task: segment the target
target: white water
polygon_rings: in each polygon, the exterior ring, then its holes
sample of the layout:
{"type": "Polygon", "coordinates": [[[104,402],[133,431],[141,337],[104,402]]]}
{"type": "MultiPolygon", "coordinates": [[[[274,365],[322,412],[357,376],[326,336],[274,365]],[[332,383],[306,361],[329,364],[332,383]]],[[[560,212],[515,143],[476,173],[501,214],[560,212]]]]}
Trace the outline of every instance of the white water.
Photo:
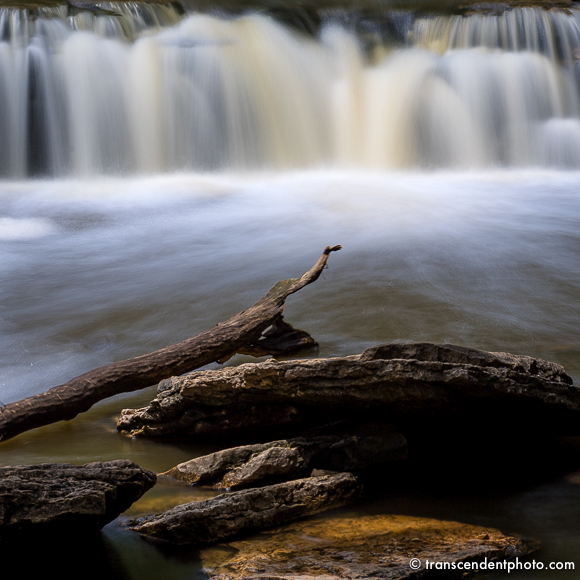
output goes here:
{"type": "Polygon", "coordinates": [[[299,273],[311,262],[304,257],[332,242],[345,244],[345,263],[370,283],[353,292],[347,275],[331,304],[333,316],[350,309],[344,327],[312,332],[333,342],[328,354],[355,352],[369,344],[387,340],[420,339],[518,351],[554,358],[576,350],[578,332],[570,323],[568,294],[578,303],[577,232],[579,217],[575,193],[578,174],[535,169],[499,171],[494,166],[580,167],[580,117],[573,54],[579,44],[578,15],[518,9],[500,16],[444,17],[406,21],[406,42],[394,49],[383,39],[363,45],[357,34],[337,20],[324,24],[317,39],[298,34],[261,15],[227,19],[195,14],[182,18],[168,7],[102,4],[121,16],[43,8],[35,20],[19,11],[0,9],[0,91],[7,97],[0,111],[0,166],[5,175],[21,176],[34,171],[78,176],[54,180],[6,181],[0,184],[0,225],[2,300],[0,401],[7,402],[38,392],[101,364],[151,351],[216,323],[252,303],[256,286],[265,290],[274,279],[299,273]],[[394,173],[415,167],[478,168],[479,173],[394,173]],[[191,304],[192,326],[183,324],[184,304],[191,304]],[[360,308],[374,313],[359,331],[360,308]],[[571,59],[559,58],[565,45],[571,59]],[[113,178],[114,173],[141,174],[113,178]]]}
{"type": "Polygon", "coordinates": [[[474,13],[468,17],[448,15],[431,18],[419,18],[414,24],[411,34],[414,43],[442,54],[451,49],[466,49],[478,46],[509,51],[522,51],[537,52],[547,55],[553,63],[570,62],[579,58],[578,50],[580,43],[580,21],[576,12],[554,11],[531,8],[523,8],[514,10],[506,10],[498,14],[474,13]]]}
{"type": "Polygon", "coordinates": [[[252,15],[230,20],[195,13],[170,26],[180,18],[166,7],[154,26],[146,28],[141,17],[82,14],[70,18],[59,8],[27,21],[19,11],[0,9],[0,103],[0,175],[16,178],[28,175],[90,175],[116,173],[150,173],[173,170],[287,169],[326,166],[368,167],[373,169],[519,167],[580,168],[580,76],[575,63],[580,48],[579,15],[521,9],[499,16],[445,17],[417,21],[408,34],[407,47],[378,43],[366,48],[356,34],[337,22],[325,22],[317,39],[291,31],[267,17],[252,15]]]}
{"type": "MultiPolygon", "coordinates": [[[[299,35],[264,17],[220,19],[196,14],[181,20],[172,12],[129,5],[124,16],[53,11],[51,19],[26,20],[20,12],[0,10],[0,174],[14,179],[0,181],[0,402],[7,403],[38,393],[98,366],[158,349],[207,329],[249,306],[276,281],[305,272],[327,244],[343,244],[320,279],[289,300],[285,310],[289,322],[310,332],[320,343],[320,356],[350,355],[376,343],[394,341],[444,342],[538,356],[561,363],[578,383],[580,376],[580,180],[578,96],[575,59],[577,15],[518,11],[501,16],[409,22],[407,43],[370,42],[337,21],[327,22],[316,39],[299,35]],[[447,33],[451,26],[491,31],[460,44],[447,33]],[[533,21],[558,22],[535,42],[533,21]],[[508,45],[492,36],[509,24],[508,45]],[[526,20],[515,41],[513,19],[526,20]],[[56,179],[21,179],[29,175],[56,174],[56,179]],[[565,38],[570,50],[551,49],[565,38]]],[[[384,508],[487,525],[543,540],[542,561],[574,561],[580,536],[577,513],[578,486],[535,488],[500,501],[491,493],[476,501],[454,490],[452,499],[434,496],[427,479],[425,498],[384,508]]],[[[27,433],[2,444],[2,463],[85,462],[125,457],[160,473],[203,450],[124,438],[113,429],[120,407],[145,405],[150,393],[104,404],[73,420],[27,433]]],[[[173,558],[114,524],[103,531],[110,551],[74,558],[66,541],[56,547],[41,573],[104,578],[192,578],[204,565],[197,552],[173,558]]],[[[166,488],[161,481],[134,509],[136,514],[155,512],[212,493],[194,488],[166,488]]],[[[15,570],[36,546],[25,545],[21,553],[3,555],[15,570]]],[[[533,575],[539,580],[552,580],[548,570],[533,575]]],[[[518,454],[507,441],[503,455],[518,454]]]]}
{"type": "Polygon", "coordinates": [[[580,261],[579,173],[514,172],[414,174],[350,171],[273,174],[180,174],[151,177],[5,183],[0,192],[0,214],[12,217],[0,223],[0,277],[3,286],[0,295],[0,398],[4,403],[34,394],[97,366],[151,351],[195,334],[246,308],[278,280],[305,272],[326,245],[341,243],[345,249],[332,257],[327,275],[288,303],[288,320],[312,333],[321,343],[321,355],[351,354],[375,343],[402,340],[446,342],[540,356],[563,363],[572,375],[580,378],[580,261]]]}

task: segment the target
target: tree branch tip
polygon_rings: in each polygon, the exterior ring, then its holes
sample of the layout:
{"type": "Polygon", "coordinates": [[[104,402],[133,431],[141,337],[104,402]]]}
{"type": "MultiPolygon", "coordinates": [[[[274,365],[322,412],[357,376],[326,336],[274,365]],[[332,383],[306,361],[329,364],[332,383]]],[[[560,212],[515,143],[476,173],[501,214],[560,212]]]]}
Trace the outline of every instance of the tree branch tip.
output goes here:
{"type": "MultiPolygon", "coordinates": [[[[281,280],[262,298],[251,307],[224,322],[220,322],[210,330],[178,343],[151,353],[99,367],[42,393],[4,406],[0,400],[0,441],[4,441],[26,431],[62,420],[70,420],[89,409],[95,402],[120,393],[134,391],[174,375],[180,375],[214,362],[222,365],[238,352],[243,352],[248,343],[253,347],[264,331],[259,332],[255,329],[267,328],[282,320],[282,311],[287,297],[318,279],[325,267],[330,253],[341,249],[340,245],[327,247],[312,267],[300,279],[281,280]]],[[[281,337],[270,336],[270,344],[259,344],[262,350],[282,348],[274,342],[281,337]]],[[[302,348],[304,335],[289,337],[288,344],[292,340],[302,348]]],[[[295,335],[302,332],[297,329],[293,329],[295,335]]],[[[314,344],[313,338],[307,335],[309,340],[314,344]]]]}

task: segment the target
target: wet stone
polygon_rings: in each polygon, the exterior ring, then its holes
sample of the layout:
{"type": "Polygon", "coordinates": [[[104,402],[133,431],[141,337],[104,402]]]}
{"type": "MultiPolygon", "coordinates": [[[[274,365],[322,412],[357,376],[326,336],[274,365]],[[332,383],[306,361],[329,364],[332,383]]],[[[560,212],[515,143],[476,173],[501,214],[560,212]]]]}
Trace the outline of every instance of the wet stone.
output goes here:
{"type": "MultiPolygon", "coordinates": [[[[252,537],[222,545],[223,555],[219,562],[212,561],[210,556],[204,564],[209,580],[239,580],[259,577],[291,580],[396,579],[435,576],[441,577],[441,569],[426,569],[426,561],[451,566],[466,562],[504,561],[531,553],[538,547],[535,542],[514,536],[507,536],[496,530],[460,523],[397,515],[379,515],[356,518],[340,515],[335,517],[322,516],[286,525],[252,537]]],[[[456,576],[463,576],[463,571],[455,568],[456,576]]],[[[201,556],[204,561],[205,555],[203,550],[201,556]]]]}

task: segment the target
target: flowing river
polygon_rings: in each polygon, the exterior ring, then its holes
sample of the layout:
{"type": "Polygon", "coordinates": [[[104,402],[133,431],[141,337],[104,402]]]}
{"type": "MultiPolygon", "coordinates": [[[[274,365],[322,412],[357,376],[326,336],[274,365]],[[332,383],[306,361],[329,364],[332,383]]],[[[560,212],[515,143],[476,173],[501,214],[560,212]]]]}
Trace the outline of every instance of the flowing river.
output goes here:
{"type": "MultiPolygon", "coordinates": [[[[316,337],[320,356],[349,355],[383,341],[431,341],[541,357],[563,364],[577,385],[580,381],[580,91],[580,13],[525,8],[467,16],[420,16],[410,12],[386,12],[374,21],[331,10],[312,34],[289,28],[262,14],[230,17],[178,12],[172,6],[98,3],[103,13],[59,7],[0,11],[0,401],[4,404],[44,391],[92,368],[158,349],[203,331],[251,305],[276,281],[305,273],[327,245],[343,244],[321,279],[288,300],[285,319],[316,337]]],[[[529,483],[508,485],[496,471],[483,496],[467,477],[451,488],[437,484],[438,476],[426,473],[423,487],[395,490],[366,509],[461,520],[535,537],[544,543],[536,561],[576,561],[576,572],[533,572],[534,579],[580,578],[580,474],[553,480],[543,478],[543,456],[539,453],[529,483]]],[[[103,402],[73,421],[31,431],[1,445],[1,464],[100,461],[126,457],[158,473],[215,447],[164,444],[117,435],[115,425],[120,409],[145,405],[155,394],[153,389],[103,402]]],[[[203,566],[224,555],[217,551],[167,553],[121,529],[118,520],[104,529],[102,545],[77,557],[97,558],[100,564],[82,575],[145,580],[203,578],[203,566]]],[[[158,511],[214,492],[162,483],[130,509],[132,515],[158,511]]],[[[65,545],[45,569],[75,576],[62,562],[74,560],[65,545]]],[[[497,456],[517,458],[520,452],[507,441],[497,456]]],[[[470,457],[485,473],[495,457],[470,457]]],[[[580,457],[577,442],[570,440],[571,456],[580,457]]],[[[451,461],[441,450],[441,470],[451,461]]]]}

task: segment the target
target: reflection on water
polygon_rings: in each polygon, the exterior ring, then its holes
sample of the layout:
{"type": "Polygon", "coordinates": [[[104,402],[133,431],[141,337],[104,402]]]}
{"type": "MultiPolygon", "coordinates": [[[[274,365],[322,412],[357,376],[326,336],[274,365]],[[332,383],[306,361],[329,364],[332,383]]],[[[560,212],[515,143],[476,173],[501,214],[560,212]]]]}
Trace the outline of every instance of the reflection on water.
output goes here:
{"type": "MultiPolygon", "coordinates": [[[[6,403],[39,392],[102,364],[148,352],[204,330],[251,305],[277,280],[299,275],[310,267],[326,245],[341,243],[344,249],[330,258],[329,268],[317,282],[289,299],[285,314],[291,323],[310,332],[320,343],[320,356],[352,354],[378,342],[415,341],[445,342],[543,357],[563,364],[577,383],[580,379],[580,200],[577,194],[580,175],[572,172],[499,172],[479,174],[347,172],[320,171],[282,174],[179,174],[152,178],[10,182],[0,184],[0,222],[23,234],[2,236],[0,268],[0,400],[6,403]]],[[[545,540],[544,558],[573,560],[580,533],[578,484],[567,482],[514,491],[507,505],[492,493],[478,503],[466,490],[454,489],[452,498],[423,489],[408,496],[386,496],[382,509],[428,516],[436,504],[442,517],[501,527],[502,531],[528,533],[545,540]]],[[[0,452],[4,464],[58,461],[78,463],[124,457],[158,472],[215,448],[209,440],[205,448],[128,439],[114,432],[119,409],[144,405],[154,395],[151,389],[103,403],[74,420],[26,433],[2,445],[0,452]]],[[[123,531],[116,522],[107,527],[103,536],[117,557],[109,556],[129,578],[192,577],[199,556],[190,552],[178,556],[160,553],[151,544],[123,531]]],[[[138,514],[213,495],[213,491],[161,483],[131,509],[138,514]]]]}

